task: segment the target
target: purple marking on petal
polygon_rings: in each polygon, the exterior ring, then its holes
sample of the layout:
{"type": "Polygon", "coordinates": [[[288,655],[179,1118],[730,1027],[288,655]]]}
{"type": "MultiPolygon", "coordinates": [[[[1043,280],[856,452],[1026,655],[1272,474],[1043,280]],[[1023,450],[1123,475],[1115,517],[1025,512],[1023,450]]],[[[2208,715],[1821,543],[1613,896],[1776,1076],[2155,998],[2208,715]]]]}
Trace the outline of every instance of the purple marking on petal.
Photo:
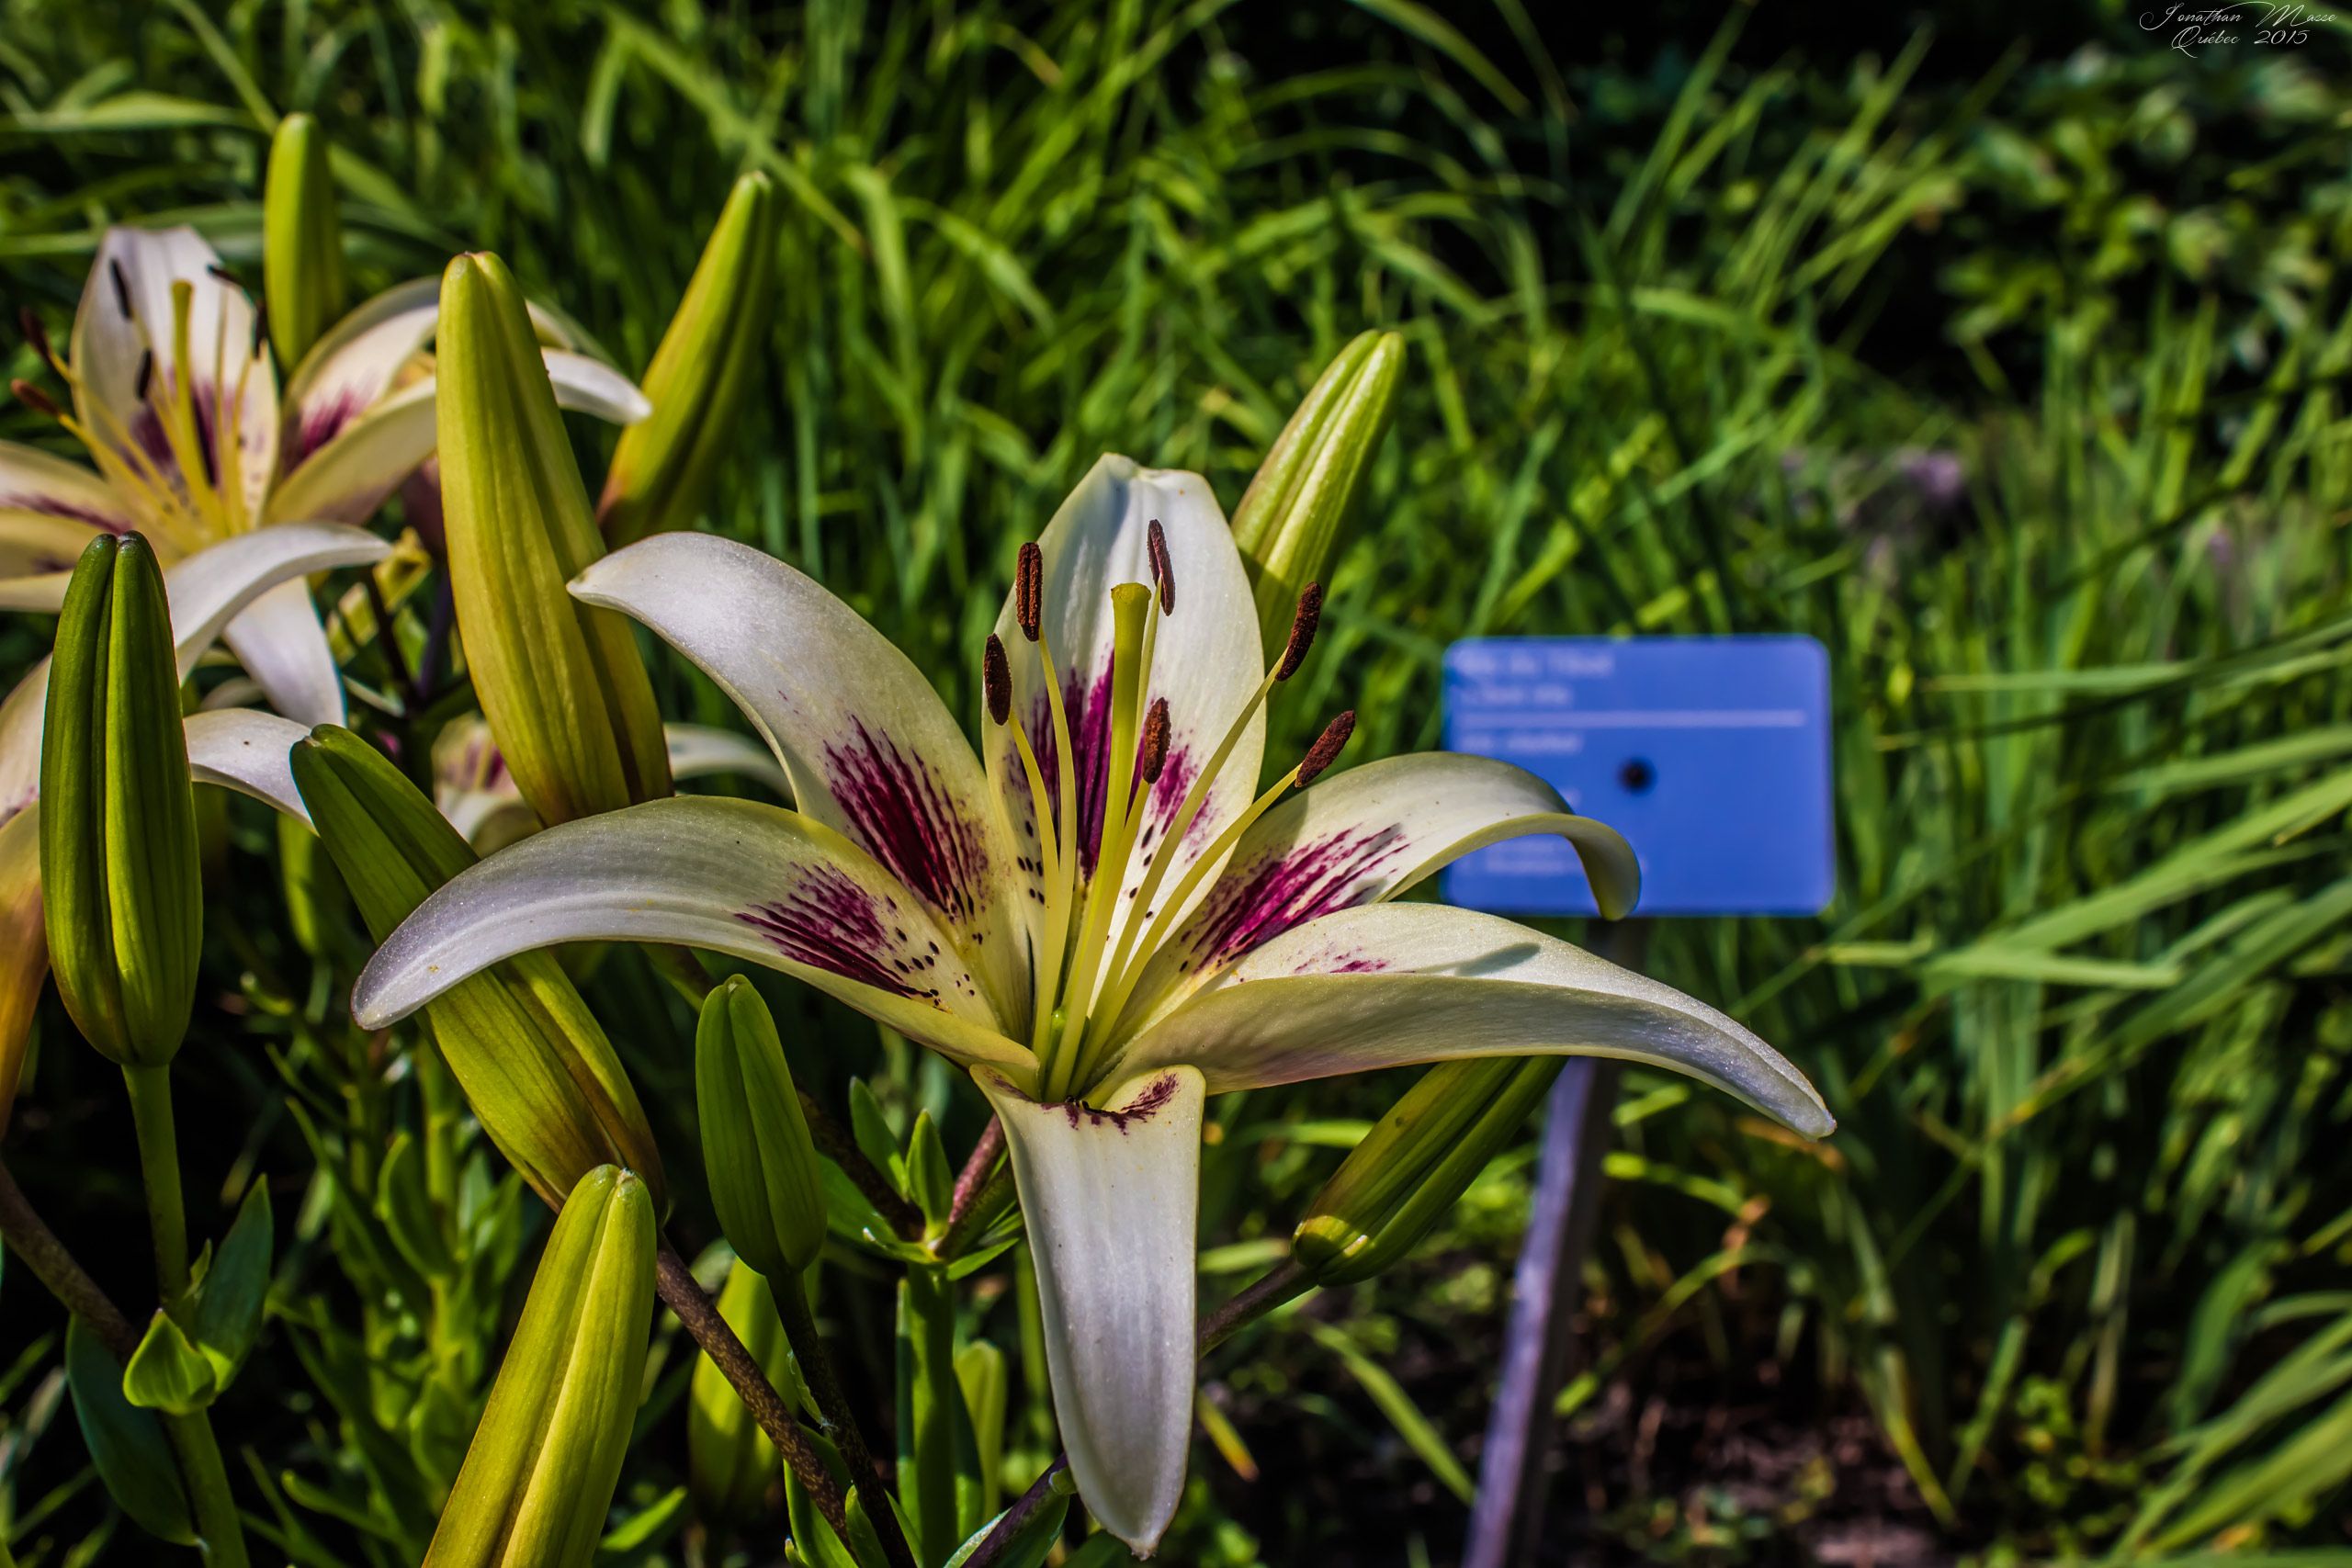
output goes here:
{"type": "MultiPolygon", "coordinates": [[[[148,401],[142,402],[130,421],[130,433],[133,445],[168,479],[185,492],[187,483],[160,412],[175,404],[177,394],[173,374],[157,368],[158,384],[148,401]]],[[[218,389],[200,379],[193,387],[192,406],[197,427],[197,445],[208,487],[219,488],[219,472],[215,434],[218,389]]]]}
{"type": "Polygon", "coordinates": [[[0,511],[16,511],[77,521],[108,533],[118,535],[129,531],[130,525],[127,520],[103,513],[93,508],[40,492],[0,492],[0,511]]]}
{"type": "MultiPolygon", "coordinates": [[[[1075,761],[1073,774],[1078,789],[1076,827],[1081,875],[1091,878],[1099,854],[1107,794],[1107,773],[1114,660],[1106,657],[1102,672],[1090,681],[1075,671],[1065,677],[1063,697],[1075,761]]],[[[1029,720],[1031,739],[1049,803],[1059,803],[1060,761],[1049,700],[1042,692],[1032,702],[1029,720]]]]}
{"type": "Polygon", "coordinates": [[[927,761],[906,755],[888,737],[876,737],[854,719],[853,741],[825,748],[828,786],[848,820],[850,835],[930,906],[967,924],[977,916],[989,860],[977,825],[940,784],[927,761]]]}
{"type": "Polygon", "coordinates": [[[1130,1122],[1148,1121],[1174,1097],[1179,1084],[1173,1073],[1164,1075],[1146,1089],[1122,1111],[1107,1111],[1091,1106],[1080,1100],[1069,1100],[1059,1104],[1072,1130],[1079,1127],[1082,1120],[1093,1126],[1112,1125],[1124,1136],[1130,1122]]]}
{"type": "Polygon", "coordinates": [[[283,468],[289,473],[343,431],[374,400],[361,389],[345,385],[306,402],[297,412],[288,447],[283,458],[283,468]]]}
{"type": "Polygon", "coordinates": [[[1407,836],[1393,825],[1375,830],[1346,830],[1309,843],[1300,843],[1226,872],[1192,921],[1185,940],[1193,953],[1186,967],[1234,958],[1310,919],[1363,902],[1377,889],[1377,874],[1407,836]]]}
{"type": "Polygon", "coordinates": [[[895,995],[937,1001],[938,989],[916,985],[915,977],[936,960],[912,961],[890,956],[900,945],[889,937],[880,899],[831,866],[808,869],[801,885],[786,897],[737,912],[735,919],[756,931],[784,957],[895,995]]]}

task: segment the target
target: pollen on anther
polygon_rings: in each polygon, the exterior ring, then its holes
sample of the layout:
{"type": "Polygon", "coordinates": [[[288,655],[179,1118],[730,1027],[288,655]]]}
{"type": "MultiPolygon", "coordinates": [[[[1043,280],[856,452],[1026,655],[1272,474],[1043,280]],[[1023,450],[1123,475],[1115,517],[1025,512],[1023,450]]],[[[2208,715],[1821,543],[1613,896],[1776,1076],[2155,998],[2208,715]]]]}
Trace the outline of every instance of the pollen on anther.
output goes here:
{"type": "Polygon", "coordinates": [[[57,361],[47,333],[39,316],[30,306],[20,308],[18,321],[23,336],[42,361],[55,367],[57,361]]]}
{"type": "Polygon", "coordinates": [[[62,418],[62,410],[48,395],[26,380],[16,378],[9,382],[11,393],[28,408],[51,418],[62,418]]]}
{"type": "Polygon", "coordinates": [[[1143,728],[1140,764],[1141,776],[1148,784],[1158,784],[1165,766],[1170,740],[1171,724],[1167,698],[1156,698],[1148,712],[1143,728]]]}
{"type": "Polygon", "coordinates": [[[152,382],[153,368],[153,355],[152,349],[142,350],[135,376],[134,396],[142,402],[147,400],[152,382]]]}
{"type": "Polygon", "coordinates": [[[1318,629],[1324,592],[1320,582],[1310,582],[1299,597],[1291,631],[1275,672],[1277,681],[1288,681],[1303,664],[1318,629]]]}
{"type": "Polygon", "coordinates": [[[1043,567],[1041,548],[1034,541],[1023,543],[1018,556],[1014,598],[1016,621],[1026,638],[1034,643],[1039,639],[1042,622],[1043,567]]]}
{"type": "Polygon", "coordinates": [[[1153,519],[1148,522],[1147,536],[1147,553],[1154,581],[1158,589],[1161,612],[1164,615],[1172,614],[1174,600],[1172,563],[1160,520],[1153,519]]]}
{"type": "Polygon", "coordinates": [[[1008,656],[1000,637],[991,633],[985,642],[983,675],[987,708],[992,722],[1001,727],[1009,719],[1012,696],[1011,678],[1008,656]]]}
{"type": "Polygon", "coordinates": [[[1303,788],[1311,784],[1335,760],[1351,737],[1356,722],[1354,710],[1345,710],[1331,721],[1309,750],[1298,769],[1295,780],[1296,786],[1303,788]]]}
{"type": "Polygon", "coordinates": [[[126,273],[119,260],[110,260],[108,265],[111,282],[119,310],[125,320],[133,319],[130,290],[126,273]]]}

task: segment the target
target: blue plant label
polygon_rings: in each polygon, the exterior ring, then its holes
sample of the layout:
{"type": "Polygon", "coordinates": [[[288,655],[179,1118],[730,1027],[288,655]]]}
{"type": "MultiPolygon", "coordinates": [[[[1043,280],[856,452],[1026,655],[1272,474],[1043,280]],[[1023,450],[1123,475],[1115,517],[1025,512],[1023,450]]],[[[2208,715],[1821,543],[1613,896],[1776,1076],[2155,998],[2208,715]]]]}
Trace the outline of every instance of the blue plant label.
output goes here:
{"type": "MultiPolygon", "coordinates": [[[[1835,890],[1835,864],[1827,656],[1820,642],[1804,636],[1470,638],[1448,649],[1444,677],[1446,748],[1506,760],[1539,774],[1559,789],[1572,808],[1619,829],[1634,849],[1644,878],[1637,913],[1651,915],[1812,915],[1825,908],[1835,890]]],[[[1482,849],[1446,871],[1442,890],[1456,905],[1521,915],[1593,914],[1596,908],[1574,851],[1559,837],[1533,835],[1482,849]]]]}

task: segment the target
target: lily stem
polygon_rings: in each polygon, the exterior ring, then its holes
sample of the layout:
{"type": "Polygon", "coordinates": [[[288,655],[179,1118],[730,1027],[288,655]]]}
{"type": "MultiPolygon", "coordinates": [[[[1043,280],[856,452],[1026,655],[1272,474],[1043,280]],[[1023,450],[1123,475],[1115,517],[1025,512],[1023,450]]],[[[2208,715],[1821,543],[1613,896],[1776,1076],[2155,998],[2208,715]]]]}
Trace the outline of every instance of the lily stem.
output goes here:
{"type": "MultiPolygon", "coordinates": [[[[1232,1337],[1238,1330],[1308,1291],[1313,1282],[1295,1259],[1287,1258],[1227,1301],[1199,1327],[1196,1343],[1202,1356],[1232,1337]]],[[[1068,1464],[1067,1453],[1058,1456],[1023,1495],[1001,1516],[994,1529],[964,1563],[963,1568],[992,1568],[1012,1547],[1024,1523],[1044,1503],[1053,1487],[1055,1478],[1068,1464]]]]}
{"type": "MultiPolygon", "coordinates": [[[[187,1239],[168,1066],[126,1066],[124,1070],[147,1200],[158,1288],[164,1312],[177,1319],[185,1313],[189,1285],[187,1239]]],[[[203,1410],[164,1417],[164,1426],[179,1462],[209,1561],[215,1568],[244,1568],[248,1561],[240,1520],[229,1485],[226,1469],[207,1413],[203,1410]]]]}
{"type": "Polygon", "coordinates": [[[798,1091],[799,1101],[811,1138],[819,1152],[842,1168],[875,1209],[900,1237],[911,1240],[922,1237],[926,1225],[922,1211],[891,1185],[889,1179],[868,1160],[851,1134],[831,1116],[820,1103],[804,1089],[798,1091]]]}
{"type": "Polygon", "coordinates": [[[679,1255],[665,1240],[657,1253],[657,1293],[729,1382],[756,1422],[780,1452],[797,1482],[808,1492],[820,1513],[837,1533],[845,1535],[848,1528],[843,1494],[795,1416],[679,1255]]]}
{"type": "Polygon", "coordinates": [[[913,1553],[905,1538],[896,1512],[888,1503],[885,1483],[842,1386],[831,1357],[816,1324],[800,1274],[793,1271],[768,1280],[772,1296],[803,1377],[833,1438],[840,1447],[856,1486],[866,1489],[880,1506],[866,1510],[885,1552],[895,1568],[916,1568],[913,1553]]]}
{"type": "Polygon", "coordinates": [[[119,1362],[127,1362],[138,1345],[138,1334],[119,1311],[34,1210],[4,1163],[0,1163],[0,1240],[5,1240],[8,1254],[25,1263],[63,1307],[88,1325],[119,1362]]]}

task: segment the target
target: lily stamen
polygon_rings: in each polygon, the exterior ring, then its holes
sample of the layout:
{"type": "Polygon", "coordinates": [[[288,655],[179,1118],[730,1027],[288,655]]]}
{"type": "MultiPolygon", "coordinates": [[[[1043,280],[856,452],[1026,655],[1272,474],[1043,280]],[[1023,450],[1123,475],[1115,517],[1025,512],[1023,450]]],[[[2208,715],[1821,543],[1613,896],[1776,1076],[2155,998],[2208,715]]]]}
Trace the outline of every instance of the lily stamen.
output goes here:
{"type": "MultiPolygon", "coordinates": [[[[1048,890],[1059,887],[1062,852],[1053,827],[1052,808],[1039,762],[1023,724],[1012,723],[1012,682],[1009,660],[1000,637],[990,633],[984,649],[983,686],[990,722],[1009,729],[1029,786],[1032,810],[1040,852],[1039,879],[1048,890]]],[[[1037,959],[1035,983],[1032,986],[1035,1007],[1032,1040],[1040,1043],[1046,1038],[1053,1007],[1052,982],[1058,975],[1065,928],[1051,919],[1052,907],[1048,899],[1046,947],[1037,959]]]]}

